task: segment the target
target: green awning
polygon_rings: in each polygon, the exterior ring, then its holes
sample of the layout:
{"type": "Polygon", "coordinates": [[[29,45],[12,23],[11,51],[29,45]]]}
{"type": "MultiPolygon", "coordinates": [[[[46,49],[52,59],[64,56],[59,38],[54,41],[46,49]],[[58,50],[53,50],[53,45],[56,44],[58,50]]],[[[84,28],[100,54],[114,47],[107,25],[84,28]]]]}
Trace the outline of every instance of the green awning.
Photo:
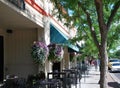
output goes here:
{"type": "Polygon", "coordinates": [[[68,37],[55,27],[51,24],[50,25],[50,42],[52,43],[65,45],[74,50],[78,52],[79,52],[79,48],[75,45],[71,44],[68,40],[68,37]]]}
{"type": "Polygon", "coordinates": [[[62,44],[66,43],[68,39],[62,32],[58,30],[52,25],[50,25],[50,42],[53,43],[62,44]]]}

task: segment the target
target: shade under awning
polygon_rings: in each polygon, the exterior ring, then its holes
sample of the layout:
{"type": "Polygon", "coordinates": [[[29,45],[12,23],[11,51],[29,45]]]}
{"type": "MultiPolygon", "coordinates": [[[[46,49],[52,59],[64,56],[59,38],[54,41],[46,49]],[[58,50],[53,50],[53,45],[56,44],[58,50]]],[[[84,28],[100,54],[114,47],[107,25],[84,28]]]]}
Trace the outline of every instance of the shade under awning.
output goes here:
{"type": "Polygon", "coordinates": [[[78,52],[79,52],[79,48],[76,46],[72,44],[68,41],[68,37],[66,36],[59,30],[51,24],[50,25],[50,42],[53,43],[66,45],[70,48],[78,52]]]}
{"type": "Polygon", "coordinates": [[[72,49],[74,50],[72,51],[76,51],[79,52],[79,48],[75,45],[71,44],[68,44],[68,47],[72,49]]]}

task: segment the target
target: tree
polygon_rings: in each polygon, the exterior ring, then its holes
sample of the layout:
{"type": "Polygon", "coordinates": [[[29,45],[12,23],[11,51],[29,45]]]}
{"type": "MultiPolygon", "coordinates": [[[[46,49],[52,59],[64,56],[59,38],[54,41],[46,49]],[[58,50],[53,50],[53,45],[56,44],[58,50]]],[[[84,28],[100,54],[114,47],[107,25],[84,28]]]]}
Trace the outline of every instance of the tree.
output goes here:
{"type": "Polygon", "coordinates": [[[116,50],[116,57],[120,59],[120,48],[117,52],[116,50]]]}
{"type": "Polygon", "coordinates": [[[74,27],[76,27],[78,29],[78,33],[79,33],[77,37],[81,38],[82,35],[83,37],[83,39],[86,32],[87,32],[90,37],[87,37],[91,39],[92,38],[93,42],[98,50],[98,52],[100,60],[100,71],[101,69],[100,77],[101,75],[100,84],[100,88],[107,88],[107,68],[108,60],[107,47],[108,35],[111,29],[112,29],[112,25],[115,24],[117,27],[119,23],[120,8],[119,10],[120,4],[120,0],[50,0],[54,3],[55,7],[58,9],[58,17],[63,21],[61,18],[65,18],[66,20],[66,21],[65,25],[71,28],[74,27]]]}
{"type": "Polygon", "coordinates": [[[108,39],[107,43],[108,42],[107,44],[109,57],[111,57],[112,54],[112,57],[117,56],[113,53],[115,53],[120,44],[120,25],[116,26],[116,24],[115,24],[111,26],[111,30],[109,30],[108,39]],[[112,52],[111,53],[111,51],[112,51],[112,52]]]}

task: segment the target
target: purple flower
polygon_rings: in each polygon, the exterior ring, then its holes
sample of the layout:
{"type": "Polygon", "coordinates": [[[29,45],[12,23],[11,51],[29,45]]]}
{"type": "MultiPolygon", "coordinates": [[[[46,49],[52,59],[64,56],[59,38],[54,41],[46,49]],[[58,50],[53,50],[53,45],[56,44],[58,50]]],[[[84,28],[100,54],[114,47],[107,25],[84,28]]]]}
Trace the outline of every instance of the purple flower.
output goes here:
{"type": "Polygon", "coordinates": [[[34,41],[32,46],[32,50],[31,55],[35,62],[38,63],[43,63],[47,57],[49,51],[47,45],[43,42],[38,41],[34,41]]]}
{"type": "Polygon", "coordinates": [[[49,52],[48,60],[55,61],[60,61],[63,57],[63,47],[60,45],[54,44],[50,44],[49,46],[48,44],[49,52]]]}

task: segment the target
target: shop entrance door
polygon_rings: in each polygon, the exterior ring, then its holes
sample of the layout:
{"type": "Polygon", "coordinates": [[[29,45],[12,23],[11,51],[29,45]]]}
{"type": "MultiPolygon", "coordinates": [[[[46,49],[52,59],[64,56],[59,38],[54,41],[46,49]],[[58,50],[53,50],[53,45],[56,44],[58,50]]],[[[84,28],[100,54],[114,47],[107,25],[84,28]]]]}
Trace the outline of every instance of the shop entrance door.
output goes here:
{"type": "Polygon", "coordinates": [[[60,72],[60,62],[53,62],[53,68],[52,68],[54,73],[55,72],[57,72],[55,71],[60,72]]]}

